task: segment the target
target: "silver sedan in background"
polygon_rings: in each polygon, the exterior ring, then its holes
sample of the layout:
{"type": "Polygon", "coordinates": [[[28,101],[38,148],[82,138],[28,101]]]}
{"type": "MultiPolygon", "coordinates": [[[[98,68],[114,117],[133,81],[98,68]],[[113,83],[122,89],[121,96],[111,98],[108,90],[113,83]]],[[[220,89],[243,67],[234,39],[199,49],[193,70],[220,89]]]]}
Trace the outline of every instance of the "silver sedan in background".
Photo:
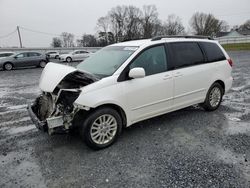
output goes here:
{"type": "Polygon", "coordinates": [[[44,68],[48,61],[45,54],[43,54],[36,52],[21,52],[4,58],[0,58],[0,69],[9,70],[11,70],[15,68],[35,66],[44,68]]]}
{"type": "Polygon", "coordinates": [[[59,59],[61,62],[65,62],[65,61],[69,63],[69,62],[76,61],[81,61],[85,59],[90,56],[91,53],[87,51],[81,50],[76,50],[74,51],[73,51],[69,53],[65,54],[61,54],[59,57],[59,59]]]}

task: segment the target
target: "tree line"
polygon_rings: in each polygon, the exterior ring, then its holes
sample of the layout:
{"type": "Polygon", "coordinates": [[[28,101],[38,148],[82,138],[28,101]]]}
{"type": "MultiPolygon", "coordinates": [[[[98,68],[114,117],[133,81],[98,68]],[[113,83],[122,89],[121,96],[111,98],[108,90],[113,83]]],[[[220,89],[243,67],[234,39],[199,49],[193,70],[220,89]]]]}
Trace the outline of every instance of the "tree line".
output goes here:
{"type": "MultiPolygon", "coordinates": [[[[155,36],[162,35],[180,35],[187,34],[185,28],[182,23],[181,18],[173,14],[169,15],[165,20],[160,20],[159,15],[157,9],[155,5],[146,5],[142,7],[142,9],[131,5],[127,6],[123,5],[112,8],[107,14],[107,15],[99,18],[96,25],[97,29],[97,33],[95,35],[91,34],[83,34],[81,38],[75,41],[72,33],[63,32],[60,37],[56,37],[52,39],[52,47],[72,47],[76,46],[81,47],[95,47],[100,46],[100,47],[119,42],[137,39],[151,38],[155,36]]],[[[191,31],[187,32],[196,35],[216,36],[217,33],[221,32],[225,32],[229,30],[229,27],[225,20],[220,20],[212,14],[208,14],[200,12],[196,12],[191,16],[189,23],[191,31]]],[[[233,27],[241,30],[246,29],[250,30],[250,19],[243,24],[239,26],[235,26],[233,27]]]]}

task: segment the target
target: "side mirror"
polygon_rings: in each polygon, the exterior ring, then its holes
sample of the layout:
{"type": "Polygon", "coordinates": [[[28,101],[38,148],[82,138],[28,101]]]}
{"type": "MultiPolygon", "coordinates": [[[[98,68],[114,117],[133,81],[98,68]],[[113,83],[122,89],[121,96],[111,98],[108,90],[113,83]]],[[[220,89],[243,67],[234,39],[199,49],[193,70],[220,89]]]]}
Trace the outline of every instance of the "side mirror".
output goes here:
{"type": "Polygon", "coordinates": [[[145,75],[145,71],[144,68],[138,67],[136,67],[132,69],[129,71],[129,77],[132,78],[136,79],[137,78],[141,78],[145,77],[146,73],[145,75]]]}

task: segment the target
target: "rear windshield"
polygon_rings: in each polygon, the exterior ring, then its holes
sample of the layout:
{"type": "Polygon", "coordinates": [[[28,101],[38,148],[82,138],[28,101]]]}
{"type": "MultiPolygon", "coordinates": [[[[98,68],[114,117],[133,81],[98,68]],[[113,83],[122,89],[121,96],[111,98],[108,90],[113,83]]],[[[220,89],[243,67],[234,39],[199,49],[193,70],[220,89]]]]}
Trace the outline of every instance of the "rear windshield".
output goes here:
{"type": "Polygon", "coordinates": [[[227,59],[226,58],[224,54],[220,48],[216,43],[206,42],[200,42],[200,44],[204,50],[206,54],[207,58],[207,62],[212,62],[219,61],[227,59]]]}

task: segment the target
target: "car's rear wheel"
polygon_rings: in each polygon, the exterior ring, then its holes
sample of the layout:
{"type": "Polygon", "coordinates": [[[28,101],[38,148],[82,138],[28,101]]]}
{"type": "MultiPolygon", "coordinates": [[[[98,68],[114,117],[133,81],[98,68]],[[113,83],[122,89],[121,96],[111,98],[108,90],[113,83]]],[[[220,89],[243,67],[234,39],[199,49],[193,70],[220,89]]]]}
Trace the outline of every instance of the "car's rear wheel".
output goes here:
{"type": "Polygon", "coordinates": [[[9,71],[13,69],[13,67],[12,63],[5,63],[4,66],[4,70],[5,70],[9,71]]]}
{"type": "Polygon", "coordinates": [[[57,55],[56,54],[55,59],[59,59],[59,55],[57,55]]]}
{"type": "Polygon", "coordinates": [[[100,108],[96,110],[90,114],[88,116],[83,122],[80,128],[80,132],[87,145],[88,146],[93,149],[100,149],[105,148],[113,144],[114,143],[121,132],[122,128],[122,121],[120,116],[118,112],[115,110],[111,108],[103,107],[105,108],[100,108]]]}
{"type": "Polygon", "coordinates": [[[39,66],[42,68],[44,68],[46,65],[47,64],[46,61],[40,61],[39,66]]]}
{"type": "Polygon", "coordinates": [[[222,100],[223,95],[224,91],[223,93],[223,88],[220,84],[216,82],[216,83],[213,84],[208,91],[204,104],[203,102],[201,105],[205,110],[209,111],[213,111],[217,109],[220,105],[222,100]]]}
{"type": "Polygon", "coordinates": [[[67,57],[66,60],[66,62],[69,62],[67,63],[72,62],[72,58],[71,57],[67,57]]]}

